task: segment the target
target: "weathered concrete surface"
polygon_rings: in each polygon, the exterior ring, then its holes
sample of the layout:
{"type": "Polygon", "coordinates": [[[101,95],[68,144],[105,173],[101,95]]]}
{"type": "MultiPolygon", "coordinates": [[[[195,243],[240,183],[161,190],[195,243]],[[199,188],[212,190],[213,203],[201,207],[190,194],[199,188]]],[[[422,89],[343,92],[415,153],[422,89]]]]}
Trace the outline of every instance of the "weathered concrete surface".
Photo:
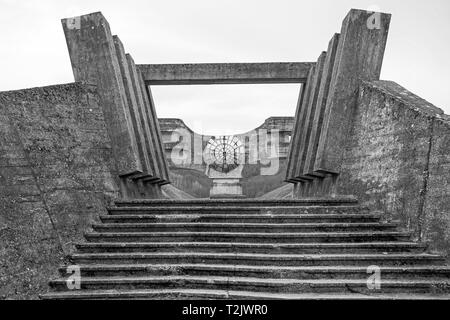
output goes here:
{"type": "Polygon", "coordinates": [[[317,104],[311,129],[309,145],[303,171],[303,175],[308,175],[315,176],[314,167],[317,154],[317,150],[322,130],[323,120],[328,97],[337,50],[339,42],[340,34],[335,34],[329,43],[322,77],[317,100],[317,104]]]}
{"type": "Polygon", "coordinates": [[[261,199],[291,199],[293,198],[294,186],[291,184],[287,184],[283,186],[263,195],[264,196],[258,197],[261,199]]]}
{"type": "Polygon", "coordinates": [[[158,160],[161,162],[162,170],[160,177],[161,177],[165,180],[161,184],[164,185],[169,183],[169,173],[167,165],[167,162],[165,158],[165,154],[161,134],[161,130],[156,110],[155,104],[151,90],[151,89],[147,84],[146,86],[144,80],[145,89],[147,96],[149,99],[149,105],[151,116],[152,123],[154,127],[156,132],[155,136],[157,153],[158,155],[158,160]]]}
{"type": "Polygon", "coordinates": [[[144,96],[145,92],[142,92],[141,81],[141,76],[138,72],[134,60],[130,54],[126,54],[126,58],[127,60],[130,73],[130,78],[133,86],[134,94],[138,107],[139,116],[141,121],[141,127],[144,135],[140,137],[144,139],[146,147],[148,153],[149,161],[148,173],[154,177],[154,180],[158,180],[157,173],[156,155],[153,143],[152,136],[152,132],[150,128],[149,120],[147,116],[145,103],[144,96]]]}
{"type": "Polygon", "coordinates": [[[150,131],[151,137],[151,144],[152,156],[154,157],[153,164],[155,171],[155,176],[159,178],[155,183],[164,183],[167,179],[165,175],[166,165],[164,155],[160,150],[158,137],[160,133],[158,129],[155,124],[158,120],[154,118],[154,115],[152,111],[151,102],[149,94],[150,93],[145,85],[141,75],[139,73],[139,85],[141,90],[144,103],[143,105],[144,115],[147,119],[150,131]]]}
{"type": "Polygon", "coordinates": [[[356,112],[352,121],[351,133],[345,151],[341,174],[337,180],[335,190],[336,194],[353,194],[372,209],[382,211],[387,218],[401,220],[404,226],[412,230],[417,238],[430,243],[431,249],[445,251],[450,254],[450,119],[443,111],[411,93],[395,83],[386,81],[375,82],[364,82],[361,87],[356,112]]]}
{"type": "Polygon", "coordinates": [[[163,185],[161,189],[162,191],[163,196],[168,199],[176,199],[183,200],[192,199],[196,199],[193,196],[173,186],[174,185],[163,185]]]}
{"type": "Polygon", "coordinates": [[[339,173],[341,168],[343,147],[348,136],[348,131],[351,125],[351,118],[356,106],[358,88],[362,80],[379,80],[391,17],[389,14],[377,13],[360,10],[352,9],[344,20],[342,27],[337,53],[325,115],[315,163],[315,171],[329,173],[339,173]],[[376,24],[370,24],[374,20],[376,24]]]}
{"type": "Polygon", "coordinates": [[[133,132],[136,142],[143,173],[153,176],[154,174],[150,165],[149,154],[146,143],[144,132],[143,122],[142,122],[136,95],[134,90],[131,73],[123,44],[118,36],[113,36],[114,44],[122,78],[122,80],[126,98],[127,106],[132,124],[133,132]]]}
{"type": "Polygon", "coordinates": [[[305,116],[306,112],[306,108],[312,91],[312,81],[315,70],[315,66],[310,69],[307,80],[306,84],[302,86],[301,92],[299,98],[297,105],[294,123],[294,128],[290,146],[286,174],[286,181],[294,183],[300,182],[303,180],[296,179],[295,174],[297,170],[298,164],[298,160],[300,152],[300,145],[301,135],[298,133],[301,131],[305,116]]]}
{"type": "Polygon", "coordinates": [[[309,62],[303,63],[297,62],[291,63],[216,63],[194,64],[160,64],[136,65],[142,73],[147,84],[152,85],[182,85],[215,84],[250,84],[273,83],[304,83],[307,78],[309,70],[314,64],[309,62]]]}
{"type": "Polygon", "coordinates": [[[62,20],[63,27],[71,60],[75,81],[81,81],[96,85],[100,98],[100,103],[103,109],[108,131],[114,152],[114,157],[119,173],[124,175],[136,172],[142,172],[142,165],[139,155],[133,124],[128,106],[121,72],[109,24],[100,12],[62,20]]]}
{"type": "Polygon", "coordinates": [[[421,235],[425,241],[429,242],[432,249],[439,251],[446,251],[450,258],[450,116],[443,116],[441,120],[438,116],[433,122],[431,146],[429,158],[428,172],[425,173],[427,189],[426,189],[424,207],[420,219],[424,222],[420,227],[421,235]]]}
{"type": "Polygon", "coordinates": [[[295,173],[295,178],[306,179],[310,177],[303,175],[303,174],[307,153],[310,146],[310,140],[314,117],[318,101],[320,86],[322,79],[323,72],[327,54],[326,52],[322,52],[322,54],[320,55],[316,64],[314,76],[312,80],[311,94],[310,95],[309,100],[306,105],[304,121],[301,125],[299,133],[300,135],[299,148],[299,152],[297,160],[296,158],[297,165],[295,173]]]}
{"type": "Polygon", "coordinates": [[[0,298],[35,298],[47,290],[48,279],[54,276],[65,255],[71,253],[73,244],[82,240],[82,235],[95,220],[98,214],[106,213],[105,206],[118,197],[118,188],[116,167],[112,158],[112,148],[99,100],[95,87],[76,83],[64,85],[0,93],[0,294],[0,298]]]}

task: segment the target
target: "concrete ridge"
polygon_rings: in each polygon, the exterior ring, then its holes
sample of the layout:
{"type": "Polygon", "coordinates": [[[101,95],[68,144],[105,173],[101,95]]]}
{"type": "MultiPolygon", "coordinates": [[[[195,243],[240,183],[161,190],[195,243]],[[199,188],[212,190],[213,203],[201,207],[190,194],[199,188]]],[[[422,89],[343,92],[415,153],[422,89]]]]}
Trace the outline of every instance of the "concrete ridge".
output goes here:
{"type": "MultiPolygon", "coordinates": [[[[96,270],[100,269],[109,270],[140,270],[140,269],[148,271],[153,269],[158,270],[179,270],[184,268],[195,269],[209,269],[239,271],[297,271],[320,272],[336,271],[347,272],[362,272],[367,275],[367,267],[355,266],[272,266],[238,265],[216,264],[192,264],[184,263],[174,264],[168,263],[166,264],[83,264],[77,265],[83,270],[96,270]]],[[[450,273],[450,266],[380,266],[381,272],[396,272],[400,273],[407,272],[441,272],[450,273]]],[[[64,271],[68,268],[61,265],[60,270],[64,271]]]]}
{"type": "Polygon", "coordinates": [[[70,255],[73,259],[82,258],[95,258],[108,257],[108,258],[129,257],[141,258],[150,257],[221,257],[253,259],[277,260],[289,260],[293,259],[302,260],[329,260],[350,259],[363,260],[378,259],[382,260],[397,259],[434,259],[439,260],[445,258],[441,255],[425,254],[343,254],[268,254],[246,253],[215,253],[193,252],[157,252],[155,253],[78,253],[70,255]]]}
{"type": "Polygon", "coordinates": [[[160,299],[164,297],[173,298],[184,298],[188,300],[192,300],[201,298],[206,299],[256,299],[279,300],[312,300],[317,301],[336,300],[343,301],[350,300],[354,301],[365,300],[415,300],[419,301],[428,300],[450,300],[450,295],[404,294],[381,294],[371,295],[352,293],[307,293],[299,294],[260,292],[244,291],[222,290],[194,289],[156,289],[148,290],[137,289],[135,290],[94,290],[82,292],[59,292],[42,295],[41,298],[50,300],[61,299],[118,299],[137,298],[160,299]]]}
{"type": "Polygon", "coordinates": [[[170,242],[124,242],[120,243],[104,242],[91,242],[89,243],[81,243],[76,245],[79,247],[93,247],[97,246],[102,247],[130,247],[153,246],[157,247],[166,246],[172,247],[193,246],[208,246],[217,247],[221,246],[226,247],[265,247],[269,248],[296,247],[363,247],[380,246],[384,247],[395,246],[410,246],[427,247],[423,244],[414,242],[379,242],[357,243],[249,243],[227,242],[182,242],[178,243],[170,242]]]}
{"type": "Polygon", "coordinates": [[[280,227],[278,228],[309,227],[313,228],[328,227],[397,227],[398,223],[381,223],[377,222],[373,223],[360,223],[356,222],[346,223],[330,223],[326,222],[312,223],[237,223],[225,222],[221,223],[209,222],[184,222],[180,223],[176,222],[155,222],[151,223],[96,223],[91,225],[95,228],[109,228],[132,227],[140,228],[145,227],[182,227],[186,226],[213,227],[243,227],[271,228],[280,227]]]}
{"type": "Polygon", "coordinates": [[[391,98],[400,102],[407,107],[419,112],[425,115],[439,118],[443,115],[446,115],[442,109],[435,106],[431,103],[416,95],[400,85],[393,81],[380,80],[378,81],[363,81],[362,84],[365,87],[371,88],[377,90],[382,93],[391,98]]]}
{"type": "MultiPolygon", "coordinates": [[[[140,206],[127,206],[109,207],[106,209],[110,212],[133,211],[139,212],[152,210],[153,211],[175,211],[173,210],[182,211],[206,211],[210,210],[219,211],[223,211],[228,212],[233,210],[252,211],[258,211],[258,214],[262,214],[259,212],[266,210],[287,210],[300,209],[298,210],[306,209],[310,210],[319,209],[327,209],[331,210],[346,209],[355,209],[368,210],[367,207],[360,206],[356,203],[353,205],[339,205],[319,206],[315,205],[311,206],[305,204],[297,207],[293,206],[247,206],[228,206],[224,207],[216,206],[191,206],[188,204],[181,206],[168,206],[160,207],[140,206]]],[[[156,203],[159,204],[164,205],[164,203],[156,203]]]]}
{"type": "Polygon", "coordinates": [[[372,236],[389,235],[391,236],[402,235],[408,236],[412,234],[409,232],[387,232],[382,231],[378,232],[334,232],[336,233],[328,232],[315,232],[307,233],[303,232],[295,233],[249,233],[227,232],[119,232],[111,233],[89,232],[85,234],[89,236],[96,235],[108,237],[113,236],[134,236],[138,235],[171,236],[181,236],[204,235],[240,236],[259,237],[271,236],[280,237],[301,237],[324,236],[334,237],[349,236],[361,236],[370,235],[372,236]]]}
{"type": "Polygon", "coordinates": [[[335,203],[340,204],[351,203],[355,204],[359,202],[355,196],[343,196],[338,198],[316,198],[294,199],[277,199],[273,200],[259,199],[188,199],[184,200],[162,199],[148,199],[126,200],[116,201],[116,205],[128,204],[132,205],[139,204],[155,205],[156,204],[186,204],[190,205],[195,204],[203,204],[212,206],[218,204],[222,205],[237,204],[255,204],[259,205],[270,204],[279,206],[285,204],[297,205],[304,204],[322,204],[335,203]]]}
{"type": "MultiPolygon", "coordinates": [[[[331,285],[352,284],[356,285],[367,286],[367,280],[347,279],[309,279],[305,280],[289,279],[266,279],[247,277],[235,277],[213,276],[186,276],[170,275],[168,276],[156,276],[134,277],[83,277],[83,284],[93,283],[97,283],[150,282],[184,281],[214,282],[231,283],[242,283],[246,282],[252,284],[285,285],[300,284],[319,285],[331,285]]],[[[450,286],[450,280],[383,280],[383,286],[396,285],[408,285],[412,286],[417,285],[430,285],[446,284],[450,286]]],[[[65,285],[67,280],[62,278],[51,281],[54,283],[60,283],[65,285]]]]}
{"type": "MultiPolygon", "coordinates": [[[[222,218],[226,219],[233,218],[240,218],[244,219],[249,218],[261,218],[261,220],[273,218],[306,218],[304,219],[313,218],[321,219],[328,218],[372,218],[376,219],[381,218],[381,214],[366,214],[362,213],[358,214],[336,214],[332,213],[326,214],[303,214],[299,213],[297,214],[265,213],[243,214],[214,214],[166,214],[162,216],[157,214],[140,214],[118,215],[100,215],[101,219],[109,220],[125,218],[128,219],[146,219],[150,218],[161,219],[177,219],[216,218],[222,218]]],[[[116,211],[122,211],[121,209],[116,211]]]]}

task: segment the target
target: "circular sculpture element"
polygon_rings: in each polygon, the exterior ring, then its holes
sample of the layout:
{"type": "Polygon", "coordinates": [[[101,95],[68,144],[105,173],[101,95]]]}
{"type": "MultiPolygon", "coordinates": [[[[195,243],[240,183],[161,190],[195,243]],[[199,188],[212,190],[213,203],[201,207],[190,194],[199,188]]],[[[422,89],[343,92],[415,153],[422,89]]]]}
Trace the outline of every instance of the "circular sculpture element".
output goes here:
{"type": "Polygon", "coordinates": [[[213,169],[219,172],[226,173],[232,171],[238,167],[241,163],[241,159],[243,152],[243,146],[241,142],[238,138],[231,136],[222,136],[224,137],[213,138],[209,140],[206,149],[205,160],[208,165],[213,169]]]}

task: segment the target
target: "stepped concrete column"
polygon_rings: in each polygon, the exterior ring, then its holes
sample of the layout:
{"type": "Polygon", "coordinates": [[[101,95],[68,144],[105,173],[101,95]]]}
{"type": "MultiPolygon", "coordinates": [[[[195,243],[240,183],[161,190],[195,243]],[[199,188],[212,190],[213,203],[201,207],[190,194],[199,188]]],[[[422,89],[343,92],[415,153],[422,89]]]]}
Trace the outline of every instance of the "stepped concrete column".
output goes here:
{"type": "Polygon", "coordinates": [[[113,36],[114,43],[122,77],[125,94],[127,99],[127,103],[130,116],[132,122],[137,144],[139,156],[141,161],[143,174],[140,178],[145,177],[150,177],[153,173],[151,166],[150,168],[149,154],[146,143],[141,117],[139,110],[138,104],[134,90],[131,74],[124,47],[118,36],[113,36]]]}
{"type": "Polygon", "coordinates": [[[157,156],[155,152],[155,148],[153,144],[152,133],[150,129],[149,120],[146,112],[145,105],[140,79],[140,74],[136,67],[134,60],[130,54],[126,54],[126,57],[128,64],[130,72],[130,77],[136,99],[140,119],[143,130],[143,136],[146,147],[148,151],[149,165],[148,171],[149,171],[152,177],[146,178],[142,180],[146,183],[156,182],[161,180],[157,175],[157,168],[154,162],[157,156]]]}
{"type": "Polygon", "coordinates": [[[343,22],[328,98],[325,115],[314,168],[316,172],[339,174],[341,168],[343,152],[351,124],[352,116],[356,106],[359,86],[362,80],[379,80],[387,39],[391,16],[390,14],[378,13],[352,9],[343,22]]]}
{"type": "Polygon", "coordinates": [[[307,181],[310,179],[299,179],[294,175],[297,171],[298,165],[298,160],[300,152],[300,140],[301,138],[299,133],[302,127],[303,122],[306,115],[306,111],[307,105],[309,101],[312,89],[312,82],[315,71],[316,66],[314,64],[309,71],[306,84],[303,86],[302,91],[299,98],[296,111],[295,122],[293,132],[293,136],[290,147],[289,153],[287,170],[286,177],[287,182],[295,183],[307,181]]]}
{"type": "Polygon", "coordinates": [[[133,122],[129,110],[125,90],[122,79],[122,74],[109,24],[100,12],[63,20],[62,23],[66,39],[75,80],[96,85],[112,145],[116,168],[119,176],[125,176],[142,172],[142,167],[135,135],[133,122]]]}
{"type": "Polygon", "coordinates": [[[304,112],[304,116],[301,120],[303,121],[300,127],[300,131],[297,133],[300,135],[299,146],[299,152],[297,160],[296,158],[297,165],[294,177],[307,180],[312,178],[309,176],[303,175],[304,167],[308,150],[310,146],[310,136],[312,129],[315,112],[318,99],[323,70],[327,54],[326,52],[322,52],[317,61],[314,74],[312,79],[311,88],[311,92],[308,103],[305,105],[304,112]]]}
{"type": "Polygon", "coordinates": [[[315,176],[318,174],[314,172],[314,168],[317,152],[317,150],[321,133],[327,100],[333,71],[340,34],[335,34],[329,43],[328,49],[320,85],[315,112],[310,134],[309,146],[306,157],[303,170],[303,174],[307,176],[315,176]]]}

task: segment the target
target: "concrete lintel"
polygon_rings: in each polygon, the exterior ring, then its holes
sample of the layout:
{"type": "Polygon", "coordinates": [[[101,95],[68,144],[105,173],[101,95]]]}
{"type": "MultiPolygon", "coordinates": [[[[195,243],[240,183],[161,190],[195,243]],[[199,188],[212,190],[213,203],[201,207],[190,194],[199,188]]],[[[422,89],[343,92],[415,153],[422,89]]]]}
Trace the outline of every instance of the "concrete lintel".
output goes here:
{"type": "Polygon", "coordinates": [[[305,83],[307,79],[309,71],[316,63],[311,62],[289,62],[285,63],[213,63],[191,64],[158,64],[136,65],[141,72],[147,85],[193,85],[216,84],[254,84],[295,83],[305,83]]]}

